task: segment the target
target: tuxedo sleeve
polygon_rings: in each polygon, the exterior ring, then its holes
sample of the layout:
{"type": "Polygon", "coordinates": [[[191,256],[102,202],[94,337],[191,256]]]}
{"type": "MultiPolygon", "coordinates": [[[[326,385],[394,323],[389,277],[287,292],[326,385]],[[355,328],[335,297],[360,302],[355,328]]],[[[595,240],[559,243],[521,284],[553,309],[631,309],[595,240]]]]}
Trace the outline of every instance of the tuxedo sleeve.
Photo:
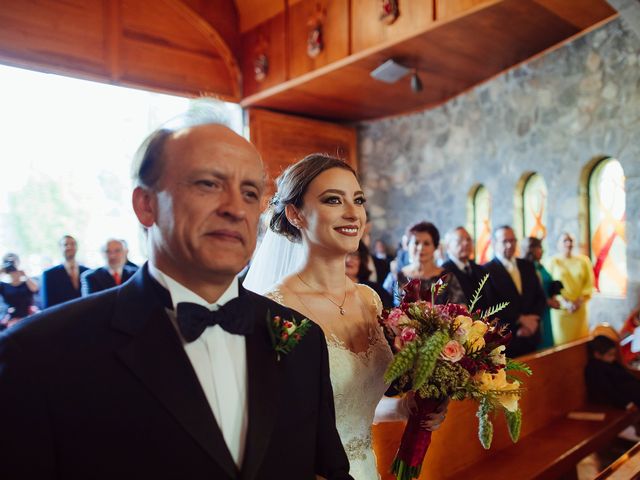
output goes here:
{"type": "Polygon", "coordinates": [[[323,335],[320,335],[321,352],[320,359],[321,366],[320,385],[320,394],[317,433],[316,452],[316,473],[330,480],[347,480],[352,478],[349,474],[349,463],[336,428],[336,421],[332,387],[330,382],[328,354],[326,342],[323,335]]]}
{"type": "Polygon", "coordinates": [[[24,351],[9,337],[0,335],[0,470],[2,478],[47,479],[57,478],[55,471],[53,437],[46,405],[46,396],[41,390],[41,381],[30,366],[33,353],[24,351]]]}

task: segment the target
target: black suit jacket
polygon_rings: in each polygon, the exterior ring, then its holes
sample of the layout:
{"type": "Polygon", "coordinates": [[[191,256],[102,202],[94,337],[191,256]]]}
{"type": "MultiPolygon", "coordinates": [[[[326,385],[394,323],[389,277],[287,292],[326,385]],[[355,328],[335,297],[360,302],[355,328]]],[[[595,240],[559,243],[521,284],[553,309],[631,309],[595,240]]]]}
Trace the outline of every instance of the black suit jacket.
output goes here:
{"type": "Polygon", "coordinates": [[[205,479],[228,480],[315,479],[316,472],[330,479],[350,479],[348,462],[336,430],[326,344],[321,330],[314,324],[294,350],[277,361],[267,328],[268,314],[289,318],[298,314],[266,298],[240,288],[240,295],[246,298],[247,313],[255,322],[254,332],[246,337],[248,384],[248,427],[243,465],[239,470],[233,461],[185,350],[145,266],[125,285],[56,307],[29,318],[0,335],[0,442],[2,478],[66,479],[205,479]]]}
{"type": "MultiPolygon", "coordinates": [[[[77,298],[81,297],[81,292],[80,288],[76,289],[74,288],[70,277],[62,263],[43,272],[41,282],[41,290],[40,290],[42,305],[44,309],[77,298]]],[[[82,275],[88,268],[79,264],[79,274],[82,275]]]]}
{"type": "MultiPolygon", "coordinates": [[[[86,296],[95,293],[112,288],[116,286],[114,278],[106,267],[100,267],[95,269],[88,271],[81,275],[81,290],[82,296],[86,296]]],[[[137,270],[137,268],[124,264],[123,269],[121,283],[125,282],[134,275],[137,270]]]]}
{"type": "Polygon", "coordinates": [[[499,259],[495,258],[483,266],[489,271],[492,290],[497,303],[506,301],[510,304],[496,315],[502,322],[507,324],[511,330],[513,337],[507,348],[507,355],[516,356],[535,351],[540,339],[539,328],[536,334],[529,337],[520,337],[515,335],[519,327],[518,320],[520,315],[531,314],[542,317],[546,303],[546,298],[536,273],[534,264],[527,260],[516,258],[516,263],[520,273],[522,286],[522,294],[519,293],[509,273],[499,259]]]}
{"type": "MultiPolygon", "coordinates": [[[[458,281],[461,287],[465,297],[467,306],[470,303],[482,279],[488,272],[484,267],[479,265],[472,261],[468,261],[471,268],[471,275],[467,275],[464,271],[460,270],[452,260],[448,260],[442,264],[442,268],[447,272],[452,273],[458,281]]],[[[485,311],[496,303],[492,287],[491,282],[487,281],[480,293],[480,297],[474,308],[485,311]]]]}

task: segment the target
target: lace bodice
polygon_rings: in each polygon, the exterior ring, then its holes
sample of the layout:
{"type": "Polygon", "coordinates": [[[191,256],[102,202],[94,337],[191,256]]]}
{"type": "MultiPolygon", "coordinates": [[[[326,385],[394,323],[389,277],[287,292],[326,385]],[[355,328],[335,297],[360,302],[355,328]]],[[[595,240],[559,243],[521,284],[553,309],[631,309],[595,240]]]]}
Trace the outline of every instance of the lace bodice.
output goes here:
{"type": "MultiPolygon", "coordinates": [[[[356,353],[348,349],[343,341],[332,334],[327,335],[327,340],[330,368],[330,375],[334,398],[337,428],[351,466],[350,473],[355,480],[374,480],[379,478],[376,461],[371,442],[371,428],[376,407],[388,387],[383,381],[383,375],[392,358],[392,353],[380,327],[376,324],[372,324],[369,329],[369,342],[367,350],[356,353]]],[[[377,294],[366,285],[358,285],[358,289],[367,289],[373,297],[372,309],[379,312],[382,305],[377,294]]],[[[281,292],[277,289],[266,295],[279,303],[284,304],[284,298],[281,292]]]]}

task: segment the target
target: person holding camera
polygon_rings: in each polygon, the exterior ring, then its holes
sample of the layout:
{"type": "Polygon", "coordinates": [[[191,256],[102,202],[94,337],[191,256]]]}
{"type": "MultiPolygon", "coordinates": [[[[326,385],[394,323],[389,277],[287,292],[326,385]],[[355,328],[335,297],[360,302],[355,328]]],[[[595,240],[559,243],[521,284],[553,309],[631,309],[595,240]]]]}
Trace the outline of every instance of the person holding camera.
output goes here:
{"type": "Polygon", "coordinates": [[[5,302],[9,307],[5,316],[0,322],[0,330],[9,327],[25,317],[37,311],[34,302],[33,296],[39,289],[38,284],[32,279],[26,275],[24,271],[19,268],[19,257],[13,253],[7,253],[2,260],[2,268],[1,272],[9,276],[10,282],[0,281],[0,294],[5,302]]]}

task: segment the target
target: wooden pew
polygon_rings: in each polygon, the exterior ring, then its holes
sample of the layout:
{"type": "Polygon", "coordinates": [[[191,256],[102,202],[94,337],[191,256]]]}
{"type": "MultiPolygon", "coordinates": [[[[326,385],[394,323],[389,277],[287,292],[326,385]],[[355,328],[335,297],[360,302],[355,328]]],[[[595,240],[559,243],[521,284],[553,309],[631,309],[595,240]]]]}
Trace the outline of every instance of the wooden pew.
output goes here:
{"type": "MultiPolygon", "coordinates": [[[[420,479],[438,480],[453,479],[544,479],[575,478],[575,465],[580,459],[606,445],[623,429],[640,418],[638,410],[625,411],[587,403],[583,371],[587,360],[586,345],[588,338],[520,358],[531,366],[534,374],[526,379],[526,391],[520,403],[523,413],[523,421],[520,441],[514,445],[509,438],[502,413],[494,418],[494,438],[491,450],[484,450],[477,439],[476,403],[468,401],[451,403],[446,420],[440,429],[433,434],[432,442],[426,457],[420,479]],[[567,419],[568,412],[600,412],[605,414],[605,421],[567,419]]],[[[389,470],[405,425],[399,422],[373,425],[373,439],[379,470],[383,480],[394,479],[389,470]]]]}

